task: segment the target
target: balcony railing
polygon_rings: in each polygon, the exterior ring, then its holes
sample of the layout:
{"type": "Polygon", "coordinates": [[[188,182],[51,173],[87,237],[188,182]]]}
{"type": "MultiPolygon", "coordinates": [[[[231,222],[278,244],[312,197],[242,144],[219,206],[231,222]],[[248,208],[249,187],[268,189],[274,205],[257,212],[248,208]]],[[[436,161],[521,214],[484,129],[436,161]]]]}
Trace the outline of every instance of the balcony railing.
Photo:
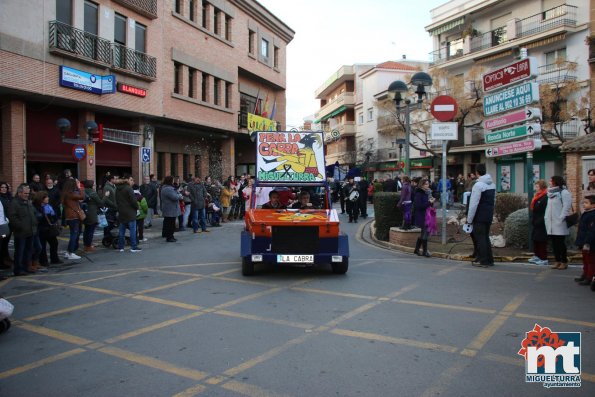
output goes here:
{"type": "Polygon", "coordinates": [[[49,48],[71,53],[77,56],[104,64],[110,65],[112,57],[111,42],[97,36],[63,23],[56,21],[51,21],[49,32],[49,48]]]}
{"type": "Polygon", "coordinates": [[[78,58],[113,67],[123,72],[131,72],[136,75],[141,75],[146,76],[152,79],[156,79],[156,58],[117,43],[113,43],[97,36],[63,23],[56,21],[50,21],[49,38],[49,44],[50,50],[59,52],[63,54],[71,53],[78,58]]]}
{"type": "Polygon", "coordinates": [[[377,117],[377,125],[378,133],[391,128],[386,128],[389,127],[396,127],[399,125],[394,115],[382,115],[377,117]]]}
{"type": "Polygon", "coordinates": [[[156,58],[117,43],[113,43],[113,66],[116,68],[134,72],[143,75],[156,78],[156,58]]]}
{"type": "Polygon", "coordinates": [[[514,39],[518,39],[550,30],[565,26],[576,27],[577,23],[577,7],[568,4],[564,4],[517,21],[513,27],[516,32],[508,31],[506,25],[472,38],[469,46],[465,48],[463,38],[451,41],[447,45],[436,50],[430,53],[430,62],[434,65],[438,65],[451,60],[459,58],[465,55],[495,47],[501,44],[507,43],[514,39]]]}
{"type": "MultiPolygon", "coordinates": [[[[569,139],[576,138],[584,128],[584,123],[580,120],[572,120],[562,123],[557,123],[558,134],[565,139],[569,139]]],[[[552,127],[552,132],[541,132],[549,139],[556,139],[557,137],[552,127]]]]}
{"type": "Polygon", "coordinates": [[[519,20],[520,27],[518,36],[522,37],[539,33],[561,26],[576,26],[577,18],[577,7],[565,4],[553,8],[532,16],[519,20]]]}
{"type": "Polygon", "coordinates": [[[577,80],[576,69],[578,63],[565,61],[566,62],[551,64],[538,67],[538,75],[537,82],[541,84],[559,84],[577,80]]]}
{"type": "Polygon", "coordinates": [[[152,19],[157,19],[157,0],[113,0],[117,3],[119,3],[139,13],[152,19]]]}
{"type": "Polygon", "coordinates": [[[355,103],[355,94],[352,92],[344,92],[326,104],[315,114],[316,118],[321,118],[342,106],[353,106],[355,103]]]}

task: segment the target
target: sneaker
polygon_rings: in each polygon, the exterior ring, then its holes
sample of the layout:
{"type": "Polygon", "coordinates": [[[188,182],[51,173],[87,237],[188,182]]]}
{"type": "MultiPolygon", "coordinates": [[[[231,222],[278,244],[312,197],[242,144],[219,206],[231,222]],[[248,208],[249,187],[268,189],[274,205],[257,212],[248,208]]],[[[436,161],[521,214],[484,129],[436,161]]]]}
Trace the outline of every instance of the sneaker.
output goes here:
{"type": "Polygon", "coordinates": [[[71,253],[67,252],[66,255],[66,259],[75,260],[81,259],[82,258],[74,253],[71,253]]]}
{"type": "Polygon", "coordinates": [[[135,248],[131,248],[130,251],[131,252],[142,252],[142,249],[139,247],[135,248]]]}
{"type": "Polygon", "coordinates": [[[540,261],[542,260],[538,257],[534,255],[534,256],[529,259],[528,262],[530,262],[534,263],[538,261],[540,261]]]}
{"type": "Polygon", "coordinates": [[[119,249],[119,252],[124,252],[124,249],[119,249]]]}
{"type": "Polygon", "coordinates": [[[549,261],[547,259],[545,260],[541,260],[539,259],[533,262],[533,263],[540,266],[547,266],[549,265],[549,261]]]}
{"type": "Polygon", "coordinates": [[[139,241],[144,242],[148,241],[148,238],[144,238],[139,241]]]}

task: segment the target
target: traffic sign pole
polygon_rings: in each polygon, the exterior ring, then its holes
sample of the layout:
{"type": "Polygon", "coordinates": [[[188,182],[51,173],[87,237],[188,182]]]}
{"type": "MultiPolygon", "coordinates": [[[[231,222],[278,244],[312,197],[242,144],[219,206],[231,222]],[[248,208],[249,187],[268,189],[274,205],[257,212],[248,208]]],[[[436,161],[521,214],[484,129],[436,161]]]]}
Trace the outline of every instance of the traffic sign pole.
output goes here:
{"type": "Polygon", "coordinates": [[[441,196],[442,208],[442,232],[441,241],[442,245],[446,245],[446,204],[447,206],[446,197],[446,174],[447,160],[446,156],[447,146],[447,141],[443,139],[442,144],[442,192],[441,196]]]}

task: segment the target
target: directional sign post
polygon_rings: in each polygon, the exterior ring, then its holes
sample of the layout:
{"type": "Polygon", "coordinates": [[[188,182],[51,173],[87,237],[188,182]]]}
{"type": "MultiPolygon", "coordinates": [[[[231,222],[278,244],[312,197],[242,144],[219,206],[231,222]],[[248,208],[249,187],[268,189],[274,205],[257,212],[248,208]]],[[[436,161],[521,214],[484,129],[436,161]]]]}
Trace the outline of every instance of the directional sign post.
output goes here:
{"type": "Polygon", "coordinates": [[[490,132],[485,134],[484,138],[486,144],[501,142],[521,138],[525,138],[534,134],[541,132],[541,124],[531,124],[529,125],[517,126],[517,127],[490,132]]]}
{"type": "Polygon", "coordinates": [[[491,130],[503,127],[514,124],[521,123],[526,121],[537,120],[541,120],[541,110],[537,108],[526,108],[521,110],[515,111],[495,118],[489,119],[484,121],[484,128],[487,130],[491,130]]]}
{"type": "Polygon", "coordinates": [[[536,83],[527,82],[498,92],[497,93],[485,95],[483,101],[484,116],[488,116],[509,111],[515,109],[529,105],[535,102],[539,101],[539,85],[536,83]]]}
{"type": "Polygon", "coordinates": [[[540,139],[532,139],[528,140],[520,141],[506,144],[489,148],[487,148],[485,152],[487,157],[491,158],[514,154],[519,153],[523,153],[541,149],[542,144],[540,139]]]}

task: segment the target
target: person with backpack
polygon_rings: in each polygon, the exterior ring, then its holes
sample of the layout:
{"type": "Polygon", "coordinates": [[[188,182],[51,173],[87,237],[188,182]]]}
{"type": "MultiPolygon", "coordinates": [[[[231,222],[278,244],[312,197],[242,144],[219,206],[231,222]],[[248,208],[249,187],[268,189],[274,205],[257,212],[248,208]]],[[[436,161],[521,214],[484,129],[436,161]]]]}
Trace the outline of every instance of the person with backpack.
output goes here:
{"type": "Polygon", "coordinates": [[[349,176],[347,184],[343,188],[343,192],[345,197],[346,207],[347,212],[349,217],[349,223],[357,223],[358,216],[360,208],[359,207],[359,196],[360,196],[358,187],[354,180],[353,176],[349,176]]]}

